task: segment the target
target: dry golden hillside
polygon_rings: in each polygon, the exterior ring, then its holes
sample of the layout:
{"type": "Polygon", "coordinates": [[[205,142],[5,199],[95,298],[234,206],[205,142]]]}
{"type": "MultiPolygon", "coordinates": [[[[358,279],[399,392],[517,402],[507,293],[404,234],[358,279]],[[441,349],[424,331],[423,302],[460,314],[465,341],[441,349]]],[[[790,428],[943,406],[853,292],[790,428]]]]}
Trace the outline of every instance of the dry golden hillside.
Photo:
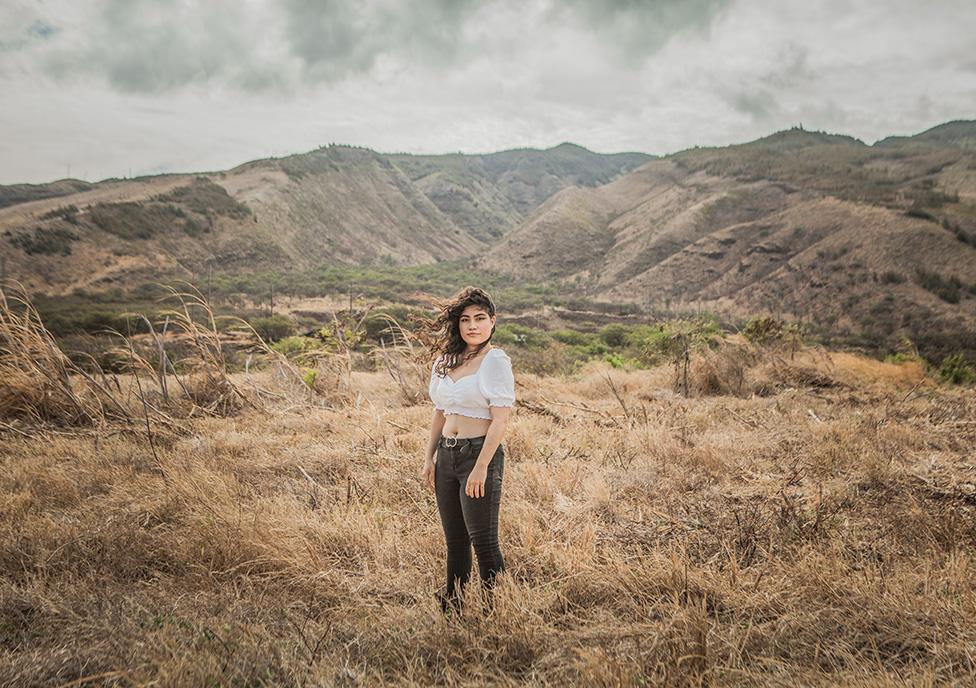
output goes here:
{"type": "Polygon", "coordinates": [[[164,278],[200,279],[202,275],[302,270],[337,264],[425,265],[479,253],[553,193],[569,185],[596,186],[651,159],[640,153],[603,155],[567,143],[547,150],[519,149],[484,155],[386,155],[364,148],[330,145],[307,153],[249,162],[225,171],[101,181],[96,184],[63,181],[44,185],[0,186],[0,277],[15,278],[37,293],[67,295],[77,288],[96,293],[116,288],[130,289],[164,278]]]}
{"type": "MultiPolygon", "coordinates": [[[[56,424],[23,421],[17,402],[56,411],[57,380],[46,397],[33,395],[41,381],[0,380],[0,685],[579,685],[962,686],[976,681],[976,462],[976,397],[971,389],[940,388],[914,363],[897,365],[812,349],[789,353],[751,349],[733,339],[714,352],[692,356],[687,395],[676,390],[671,366],[625,372],[594,362],[575,375],[536,376],[513,347],[519,403],[504,439],[507,455],[499,534],[508,567],[489,618],[478,604],[476,573],[464,617],[446,620],[432,597],[444,574],[445,546],[433,496],[418,478],[432,418],[422,373],[397,386],[385,370],[339,372],[342,383],[296,393],[293,380],[273,367],[228,378],[252,403],[166,425],[155,409],[132,405],[130,422],[56,424]],[[140,423],[143,412],[152,420],[152,443],[140,423]]],[[[68,404],[60,417],[78,417],[68,404]]]]}

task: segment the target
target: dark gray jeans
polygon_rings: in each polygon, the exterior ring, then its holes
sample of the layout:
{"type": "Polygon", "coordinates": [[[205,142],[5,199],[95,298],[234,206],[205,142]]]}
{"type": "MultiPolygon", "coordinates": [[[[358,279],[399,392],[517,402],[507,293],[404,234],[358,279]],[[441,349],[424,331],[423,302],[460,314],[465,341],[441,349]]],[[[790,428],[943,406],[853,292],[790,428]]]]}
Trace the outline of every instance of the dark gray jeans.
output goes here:
{"type": "Polygon", "coordinates": [[[474,467],[484,442],[485,436],[457,440],[457,446],[446,447],[443,435],[438,443],[435,467],[435,493],[447,547],[447,583],[445,595],[441,596],[442,607],[449,603],[459,610],[464,587],[468,581],[472,565],[471,550],[472,543],[478,560],[480,579],[490,596],[496,574],[504,570],[505,566],[498,539],[498,519],[504,469],[504,448],[500,443],[489,464],[483,497],[471,498],[464,492],[468,476],[474,467]]]}

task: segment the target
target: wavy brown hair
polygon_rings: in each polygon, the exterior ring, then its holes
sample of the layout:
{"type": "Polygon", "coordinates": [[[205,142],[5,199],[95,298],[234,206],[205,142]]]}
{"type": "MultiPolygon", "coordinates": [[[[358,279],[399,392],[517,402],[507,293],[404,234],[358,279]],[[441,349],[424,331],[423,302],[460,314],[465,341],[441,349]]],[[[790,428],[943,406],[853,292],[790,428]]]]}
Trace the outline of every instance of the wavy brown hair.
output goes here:
{"type": "Polygon", "coordinates": [[[491,316],[495,316],[495,306],[489,294],[482,289],[467,285],[447,300],[436,299],[432,302],[439,313],[431,319],[416,319],[420,326],[418,335],[427,347],[428,363],[439,355],[443,357],[435,369],[436,374],[443,375],[471,358],[476,357],[491,340],[495,332],[495,325],[488,338],[478,346],[477,350],[468,356],[463,356],[467,346],[460,333],[460,317],[465,308],[473,305],[481,307],[491,316]]]}

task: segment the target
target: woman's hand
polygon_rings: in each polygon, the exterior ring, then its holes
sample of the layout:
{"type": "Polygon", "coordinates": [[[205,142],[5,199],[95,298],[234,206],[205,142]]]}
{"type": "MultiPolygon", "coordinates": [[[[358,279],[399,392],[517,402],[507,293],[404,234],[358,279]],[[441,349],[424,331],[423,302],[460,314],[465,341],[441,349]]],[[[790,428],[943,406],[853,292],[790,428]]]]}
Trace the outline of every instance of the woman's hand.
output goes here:
{"type": "Polygon", "coordinates": [[[433,491],[435,488],[435,463],[432,459],[427,459],[424,464],[420,472],[420,476],[423,482],[433,491]]]}
{"type": "Polygon", "coordinates": [[[479,498],[484,496],[485,492],[484,486],[487,476],[487,465],[481,465],[476,463],[470,472],[465,487],[465,493],[472,498],[479,498]]]}

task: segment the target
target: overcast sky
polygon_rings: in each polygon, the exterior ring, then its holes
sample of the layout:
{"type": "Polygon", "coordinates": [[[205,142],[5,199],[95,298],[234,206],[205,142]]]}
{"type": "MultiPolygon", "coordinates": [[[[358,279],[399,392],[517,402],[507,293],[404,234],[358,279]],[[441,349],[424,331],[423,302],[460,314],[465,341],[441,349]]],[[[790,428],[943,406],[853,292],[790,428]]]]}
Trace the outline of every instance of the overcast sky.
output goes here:
{"type": "Polygon", "coordinates": [[[41,182],[70,176],[90,180],[161,172],[223,170],[252,159],[307,151],[331,142],[365,146],[384,152],[487,152],[526,146],[546,148],[568,140],[599,152],[640,151],[662,155],[692,146],[742,142],[801,123],[806,128],[853,135],[869,143],[890,134],[912,134],[952,119],[976,119],[976,2],[969,0],[557,0],[0,0],[0,183],[41,182]]]}

